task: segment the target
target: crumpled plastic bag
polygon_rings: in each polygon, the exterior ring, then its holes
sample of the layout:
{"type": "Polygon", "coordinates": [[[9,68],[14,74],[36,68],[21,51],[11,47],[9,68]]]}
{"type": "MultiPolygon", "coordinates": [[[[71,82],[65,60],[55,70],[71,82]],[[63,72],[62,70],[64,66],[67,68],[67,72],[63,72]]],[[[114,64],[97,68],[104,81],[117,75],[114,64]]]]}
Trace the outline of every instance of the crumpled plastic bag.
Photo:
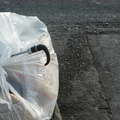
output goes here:
{"type": "Polygon", "coordinates": [[[56,54],[53,48],[50,36],[44,23],[40,21],[37,17],[29,17],[12,13],[0,13],[0,69],[0,120],[49,120],[51,117],[53,113],[58,94],[58,88],[59,84],[58,79],[58,63],[56,54]],[[37,45],[40,44],[46,45],[50,53],[50,62],[47,66],[43,66],[46,61],[46,56],[44,52],[42,51],[31,54],[30,55],[26,53],[17,56],[11,57],[12,54],[18,53],[26,50],[32,46],[35,45],[37,45]]]}

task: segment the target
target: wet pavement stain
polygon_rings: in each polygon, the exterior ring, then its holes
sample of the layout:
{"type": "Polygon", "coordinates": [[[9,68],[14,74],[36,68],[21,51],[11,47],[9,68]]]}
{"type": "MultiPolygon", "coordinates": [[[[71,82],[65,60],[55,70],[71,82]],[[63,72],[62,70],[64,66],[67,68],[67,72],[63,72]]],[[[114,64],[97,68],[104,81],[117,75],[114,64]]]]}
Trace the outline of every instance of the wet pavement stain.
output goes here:
{"type": "Polygon", "coordinates": [[[65,28],[61,26],[59,30],[59,28],[56,29],[60,32],[59,33],[56,37],[56,33],[51,30],[50,34],[53,40],[54,45],[53,43],[55,49],[58,56],[60,72],[60,89],[58,101],[61,112],[62,115],[64,120],[70,119],[71,120],[77,120],[81,119],[88,120],[92,120],[93,118],[96,120],[101,120],[101,115],[103,118],[103,120],[109,120],[110,116],[108,113],[109,109],[109,107],[106,101],[101,97],[101,92],[103,96],[105,94],[103,93],[102,92],[101,85],[99,82],[99,75],[95,67],[94,67],[92,55],[89,46],[86,35],[86,33],[79,28],[79,30],[75,28],[66,26],[66,30],[64,31],[65,28]],[[62,41],[64,48],[61,52],[58,51],[61,49],[62,43],[60,46],[61,41],[62,41]],[[58,39],[60,35],[62,39],[58,39]]]}

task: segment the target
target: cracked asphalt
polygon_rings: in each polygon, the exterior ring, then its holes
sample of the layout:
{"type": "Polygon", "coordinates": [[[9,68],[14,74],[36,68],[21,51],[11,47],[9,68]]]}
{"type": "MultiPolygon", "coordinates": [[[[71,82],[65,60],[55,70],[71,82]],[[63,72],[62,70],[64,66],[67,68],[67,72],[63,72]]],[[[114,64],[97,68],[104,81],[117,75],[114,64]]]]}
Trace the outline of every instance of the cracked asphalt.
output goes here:
{"type": "Polygon", "coordinates": [[[0,0],[0,12],[14,12],[20,14],[32,16],[36,16],[46,24],[52,39],[54,48],[58,56],[60,73],[59,74],[60,82],[58,102],[61,113],[64,120],[120,120],[120,64],[120,13],[120,4],[119,0],[109,0],[107,1],[101,0],[49,0],[51,1],[46,0],[0,0]]]}

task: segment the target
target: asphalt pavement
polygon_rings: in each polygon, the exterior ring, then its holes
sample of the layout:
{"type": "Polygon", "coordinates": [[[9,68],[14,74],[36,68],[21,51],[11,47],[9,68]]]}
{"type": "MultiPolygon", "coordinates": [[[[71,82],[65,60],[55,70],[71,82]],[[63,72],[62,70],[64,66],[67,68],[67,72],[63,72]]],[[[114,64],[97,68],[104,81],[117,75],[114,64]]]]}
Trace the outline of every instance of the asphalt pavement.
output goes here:
{"type": "Polygon", "coordinates": [[[24,15],[31,16],[36,16],[47,25],[50,34],[52,39],[53,45],[58,57],[60,73],[59,74],[59,79],[60,83],[59,92],[58,102],[61,113],[64,120],[120,120],[120,57],[120,0],[110,0],[106,1],[102,0],[51,0],[50,1],[46,0],[0,0],[0,12],[13,12],[24,15]]]}

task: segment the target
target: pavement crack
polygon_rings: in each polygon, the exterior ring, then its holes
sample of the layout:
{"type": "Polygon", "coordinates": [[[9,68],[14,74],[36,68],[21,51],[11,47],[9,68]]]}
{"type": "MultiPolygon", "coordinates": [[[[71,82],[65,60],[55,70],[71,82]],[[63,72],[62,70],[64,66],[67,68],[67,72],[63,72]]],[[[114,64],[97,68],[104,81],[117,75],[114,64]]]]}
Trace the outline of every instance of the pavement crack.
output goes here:
{"type": "Polygon", "coordinates": [[[101,107],[98,109],[105,110],[107,111],[107,115],[110,120],[111,120],[112,116],[112,112],[109,102],[109,100],[104,97],[101,92],[99,94],[102,99],[106,102],[107,106],[108,107],[101,107]]]}
{"type": "MultiPolygon", "coordinates": [[[[101,75],[100,70],[103,70],[104,72],[104,69],[97,65],[97,66],[98,67],[94,66],[97,71],[99,76],[99,80],[98,83],[100,84],[101,90],[98,94],[99,94],[103,101],[105,101],[106,105],[106,106],[99,107],[98,109],[100,110],[104,110],[108,113],[106,114],[109,119],[110,120],[112,119],[112,112],[109,101],[110,101],[108,97],[107,99],[106,93],[104,93],[106,91],[103,92],[104,94],[102,94],[102,88],[104,89],[104,84],[103,86],[104,83],[100,80],[103,78],[100,78],[100,73],[101,75]]],[[[91,46],[90,42],[87,37],[86,35],[86,37],[90,51],[92,56],[93,62],[94,65],[97,61],[98,62],[95,57],[94,52],[91,47],[94,47],[92,46],[91,46]]],[[[106,63],[105,61],[106,67],[106,69],[111,72],[107,64],[106,63]]],[[[101,57],[103,54],[104,53],[100,53],[101,57]]],[[[96,44],[100,44],[98,42],[98,40],[96,44]]],[[[101,49],[102,48],[100,48],[100,52],[102,52],[101,49]]],[[[111,78],[112,80],[113,83],[113,78],[111,78]]],[[[99,60],[100,63],[99,64],[102,62],[100,61],[99,60]]],[[[100,47],[100,45],[98,46],[100,47]]]]}

